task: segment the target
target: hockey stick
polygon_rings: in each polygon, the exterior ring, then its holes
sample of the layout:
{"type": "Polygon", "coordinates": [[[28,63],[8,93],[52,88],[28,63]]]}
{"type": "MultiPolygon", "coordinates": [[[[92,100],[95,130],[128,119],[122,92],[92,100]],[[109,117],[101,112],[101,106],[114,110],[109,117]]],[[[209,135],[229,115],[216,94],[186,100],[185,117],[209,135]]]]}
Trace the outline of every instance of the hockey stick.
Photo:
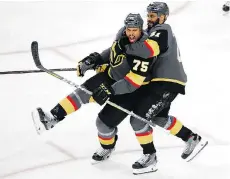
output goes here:
{"type": "MultiPolygon", "coordinates": [[[[32,73],[36,73],[45,72],[42,70],[22,70],[18,71],[6,71],[0,72],[0,75],[11,74],[21,74],[32,73]]],[[[51,71],[76,71],[76,68],[58,68],[56,69],[48,69],[51,71]]]]}
{"type": "MultiPolygon", "coordinates": [[[[45,68],[41,63],[39,56],[38,48],[38,44],[35,40],[31,45],[31,50],[34,62],[35,62],[36,67],[42,70],[56,78],[67,83],[68,84],[76,88],[79,88],[84,91],[90,95],[92,95],[92,92],[87,90],[88,89],[83,88],[79,85],[78,85],[71,81],[57,74],[50,70],[45,68]]],[[[146,120],[146,119],[120,106],[108,100],[107,99],[106,103],[128,114],[129,115],[134,117],[154,127],[155,127],[155,124],[150,121],[146,120]]]]}

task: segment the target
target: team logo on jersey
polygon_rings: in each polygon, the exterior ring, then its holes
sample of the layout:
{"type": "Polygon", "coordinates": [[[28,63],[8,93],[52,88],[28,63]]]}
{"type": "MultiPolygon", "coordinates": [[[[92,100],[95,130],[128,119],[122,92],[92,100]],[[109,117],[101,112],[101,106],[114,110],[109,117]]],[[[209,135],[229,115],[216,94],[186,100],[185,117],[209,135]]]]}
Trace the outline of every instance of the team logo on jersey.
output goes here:
{"type": "Polygon", "coordinates": [[[120,65],[123,61],[125,57],[125,55],[123,54],[117,54],[115,47],[117,43],[118,42],[114,42],[111,49],[110,56],[110,62],[111,66],[115,67],[120,65]]]}

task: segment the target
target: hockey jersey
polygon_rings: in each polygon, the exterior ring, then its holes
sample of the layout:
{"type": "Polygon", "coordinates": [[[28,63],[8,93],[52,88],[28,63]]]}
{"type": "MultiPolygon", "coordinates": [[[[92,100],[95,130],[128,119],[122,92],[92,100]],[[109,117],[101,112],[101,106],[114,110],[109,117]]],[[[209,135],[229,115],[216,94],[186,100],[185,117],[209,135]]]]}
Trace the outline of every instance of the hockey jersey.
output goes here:
{"type": "Polygon", "coordinates": [[[141,43],[134,49],[136,50],[130,49],[133,48],[131,44],[127,45],[125,54],[117,51],[116,48],[117,40],[119,40],[124,33],[125,28],[122,28],[117,35],[116,39],[110,49],[110,56],[109,60],[110,66],[108,72],[109,76],[116,81],[112,86],[113,90],[114,90],[115,94],[121,94],[130,93],[134,91],[140,87],[144,82],[149,75],[152,67],[155,62],[156,58],[155,58],[160,52],[158,43],[153,40],[149,39],[147,33],[143,32],[139,40],[137,41],[141,43]]]}
{"type": "MultiPolygon", "coordinates": [[[[187,81],[187,77],[182,64],[180,57],[180,52],[177,43],[177,41],[169,24],[159,24],[152,28],[147,30],[148,35],[148,39],[140,40],[132,44],[127,45],[126,48],[127,60],[129,55],[134,56],[140,56],[143,58],[147,58],[151,56],[155,58],[152,60],[151,67],[149,70],[147,75],[142,84],[147,84],[151,83],[151,85],[156,86],[155,89],[161,85],[161,89],[179,93],[185,94],[185,85],[187,81]],[[159,52],[155,50],[158,45],[159,52]]],[[[108,53],[111,50],[107,50],[102,53],[104,59],[108,58],[108,53]]],[[[145,62],[141,65],[145,68],[145,62]]],[[[124,32],[124,27],[123,30],[124,32]]]]}

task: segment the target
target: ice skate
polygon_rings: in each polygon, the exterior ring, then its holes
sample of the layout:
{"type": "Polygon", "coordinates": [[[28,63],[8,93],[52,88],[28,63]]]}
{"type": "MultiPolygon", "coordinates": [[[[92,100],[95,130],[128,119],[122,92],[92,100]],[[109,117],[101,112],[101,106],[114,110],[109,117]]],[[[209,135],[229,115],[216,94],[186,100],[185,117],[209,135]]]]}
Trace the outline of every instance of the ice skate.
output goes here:
{"type": "Polygon", "coordinates": [[[133,170],[133,174],[135,175],[147,173],[153,172],[157,171],[157,165],[156,167],[157,161],[156,153],[152,153],[154,154],[143,154],[143,156],[132,165],[133,170]]]}
{"type": "Polygon", "coordinates": [[[50,129],[52,128],[58,123],[56,119],[51,113],[47,113],[42,110],[41,108],[38,108],[33,111],[32,112],[32,117],[36,130],[39,135],[45,131],[50,129]]]}
{"type": "Polygon", "coordinates": [[[202,137],[196,134],[192,134],[191,136],[186,143],[186,146],[181,156],[184,159],[188,162],[195,158],[204,148],[206,145],[207,147],[208,141],[203,139],[202,138],[202,137]]]}
{"type": "Polygon", "coordinates": [[[111,155],[115,149],[116,148],[109,149],[105,149],[101,147],[102,148],[100,148],[93,154],[92,159],[92,164],[96,164],[100,162],[102,162],[108,159],[111,155]]]}

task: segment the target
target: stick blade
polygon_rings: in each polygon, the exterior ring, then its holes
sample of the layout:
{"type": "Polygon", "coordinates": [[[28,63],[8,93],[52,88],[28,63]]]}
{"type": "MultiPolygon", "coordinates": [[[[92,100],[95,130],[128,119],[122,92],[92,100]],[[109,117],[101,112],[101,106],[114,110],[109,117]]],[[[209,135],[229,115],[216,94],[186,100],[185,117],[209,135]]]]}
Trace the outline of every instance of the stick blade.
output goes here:
{"type": "Polygon", "coordinates": [[[33,41],[31,44],[31,50],[32,54],[35,64],[37,67],[42,66],[40,60],[38,50],[38,42],[37,41],[33,41]]]}

